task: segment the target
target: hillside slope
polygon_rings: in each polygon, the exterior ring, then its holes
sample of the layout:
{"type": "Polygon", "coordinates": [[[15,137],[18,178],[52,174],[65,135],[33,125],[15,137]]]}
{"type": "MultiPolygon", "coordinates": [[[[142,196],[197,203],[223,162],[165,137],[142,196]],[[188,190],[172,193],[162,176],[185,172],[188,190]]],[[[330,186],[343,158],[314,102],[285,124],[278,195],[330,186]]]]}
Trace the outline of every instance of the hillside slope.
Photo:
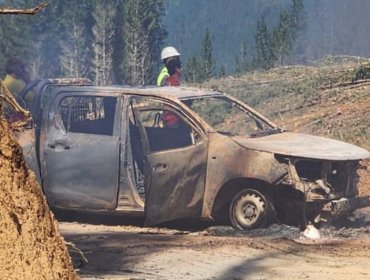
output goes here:
{"type": "Polygon", "coordinates": [[[361,66],[365,67],[366,63],[370,64],[370,61],[354,59],[337,59],[323,61],[314,66],[295,66],[276,68],[269,71],[258,71],[235,77],[227,77],[206,82],[201,86],[214,88],[230,94],[244,101],[286,129],[317,134],[350,142],[370,150],[370,79],[353,81],[357,71],[361,66]]]}
{"type": "MultiPolygon", "coordinates": [[[[258,71],[235,77],[228,76],[221,79],[210,80],[200,86],[205,87],[210,87],[230,94],[244,101],[261,112],[282,127],[291,130],[333,138],[349,142],[370,150],[370,79],[355,80],[356,75],[361,67],[370,73],[370,60],[347,57],[338,57],[321,61],[311,66],[293,66],[277,68],[267,71],[258,71]]],[[[361,170],[361,189],[370,195],[370,160],[363,163],[368,170],[361,170]]]]}

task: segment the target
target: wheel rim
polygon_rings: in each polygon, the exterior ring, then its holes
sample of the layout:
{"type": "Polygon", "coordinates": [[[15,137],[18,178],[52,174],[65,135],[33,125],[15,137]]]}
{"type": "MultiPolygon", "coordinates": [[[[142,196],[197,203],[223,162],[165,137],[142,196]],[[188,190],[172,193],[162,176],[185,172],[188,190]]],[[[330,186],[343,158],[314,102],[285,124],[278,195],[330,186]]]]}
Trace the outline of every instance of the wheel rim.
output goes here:
{"type": "Polygon", "coordinates": [[[265,200],[263,196],[258,194],[253,191],[245,191],[234,199],[232,206],[231,218],[232,222],[236,227],[241,229],[254,228],[258,227],[264,224],[267,215],[266,212],[266,204],[265,200]]]}
{"type": "Polygon", "coordinates": [[[258,213],[258,209],[257,209],[256,205],[249,203],[245,205],[244,206],[242,210],[244,214],[244,219],[248,220],[253,221],[256,219],[258,213]]]}

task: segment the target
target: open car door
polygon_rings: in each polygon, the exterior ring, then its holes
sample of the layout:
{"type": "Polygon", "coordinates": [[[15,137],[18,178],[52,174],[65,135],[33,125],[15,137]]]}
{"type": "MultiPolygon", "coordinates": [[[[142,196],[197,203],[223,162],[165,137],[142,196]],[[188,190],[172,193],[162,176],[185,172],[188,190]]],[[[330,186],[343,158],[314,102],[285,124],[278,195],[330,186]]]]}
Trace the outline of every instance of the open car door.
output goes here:
{"type": "Polygon", "coordinates": [[[201,213],[205,182],[207,159],[207,144],[206,137],[194,123],[174,107],[157,100],[153,102],[143,98],[134,103],[131,107],[135,117],[134,121],[140,132],[145,156],[145,185],[146,191],[145,212],[147,225],[159,224],[166,221],[190,217],[199,217],[201,213]]]}

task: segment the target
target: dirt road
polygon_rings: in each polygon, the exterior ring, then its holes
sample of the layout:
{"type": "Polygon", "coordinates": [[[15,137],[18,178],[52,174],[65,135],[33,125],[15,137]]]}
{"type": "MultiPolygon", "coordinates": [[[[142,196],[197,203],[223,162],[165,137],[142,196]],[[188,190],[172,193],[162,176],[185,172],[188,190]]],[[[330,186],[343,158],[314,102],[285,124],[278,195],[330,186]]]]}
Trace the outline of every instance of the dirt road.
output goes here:
{"type": "MultiPolygon", "coordinates": [[[[65,240],[72,243],[84,253],[87,263],[76,250],[70,247],[70,251],[75,267],[82,279],[217,279],[247,279],[255,280],[270,279],[357,280],[370,280],[370,208],[355,211],[354,216],[345,223],[320,228],[321,240],[306,240],[297,228],[281,225],[273,225],[267,229],[255,230],[248,233],[235,232],[232,228],[200,224],[183,226],[181,231],[178,224],[171,227],[151,228],[141,227],[137,221],[135,226],[119,217],[96,216],[79,216],[74,213],[63,217],[64,220],[77,222],[60,222],[60,228],[65,240]]],[[[360,177],[359,187],[361,195],[370,195],[370,161],[365,161],[359,173],[360,177]]]]}
{"type": "Polygon", "coordinates": [[[269,229],[256,230],[247,234],[234,231],[229,227],[213,226],[192,231],[163,228],[148,228],[137,226],[114,226],[64,222],[60,224],[61,231],[67,242],[71,242],[82,251],[88,262],[86,263],[80,255],[71,248],[71,252],[75,267],[82,279],[257,279],[323,279],[327,280],[370,279],[370,209],[364,209],[356,213],[356,218],[344,226],[320,228],[321,240],[305,240],[297,228],[280,225],[272,225],[269,229]]]}

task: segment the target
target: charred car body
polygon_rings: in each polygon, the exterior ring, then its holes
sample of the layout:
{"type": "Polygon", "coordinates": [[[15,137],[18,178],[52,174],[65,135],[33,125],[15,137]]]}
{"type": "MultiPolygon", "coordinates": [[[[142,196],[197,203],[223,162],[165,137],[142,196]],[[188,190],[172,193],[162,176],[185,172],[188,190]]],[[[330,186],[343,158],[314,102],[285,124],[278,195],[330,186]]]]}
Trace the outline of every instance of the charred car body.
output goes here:
{"type": "Polygon", "coordinates": [[[33,117],[35,137],[26,138],[27,130],[20,134],[20,139],[26,158],[38,177],[50,206],[55,208],[110,212],[143,216],[148,225],[189,217],[211,220],[228,218],[236,229],[247,229],[265,226],[277,219],[287,224],[298,217],[302,223],[317,221],[325,215],[345,215],[358,208],[369,206],[369,197],[359,197],[356,184],[359,160],[370,157],[370,153],[356,146],[327,138],[283,131],[266,118],[245,104],[223,93],[199,89],[167,87],[161,88],[98,87],[84,85],[64,85],[57,81],[46,80],[36,82],[27,89],[34,92],[35,97],[31,111],[33,117]]]}

